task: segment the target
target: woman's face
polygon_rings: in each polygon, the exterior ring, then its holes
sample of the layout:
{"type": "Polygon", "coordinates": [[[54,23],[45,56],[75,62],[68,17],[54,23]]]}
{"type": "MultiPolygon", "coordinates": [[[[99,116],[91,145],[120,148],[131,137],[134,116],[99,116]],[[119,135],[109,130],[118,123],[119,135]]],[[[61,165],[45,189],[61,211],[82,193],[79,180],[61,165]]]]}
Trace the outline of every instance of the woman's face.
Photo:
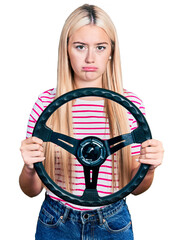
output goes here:
{"type": "Polygon", "coordinates": [[[110,39],[106,33],[103,29],[97,26],[93,25],[87,25],[82,27],[73,33],[69,39],[68,48],[68,53],[70,60],[71,65],[74,72],[74,77],[75,83],[78,88],[83,87],[90,87],[88,86],[97,87],[102,87],[102,75],[105,71],[108,63],[111,52],[111,43],[110,39]]]}

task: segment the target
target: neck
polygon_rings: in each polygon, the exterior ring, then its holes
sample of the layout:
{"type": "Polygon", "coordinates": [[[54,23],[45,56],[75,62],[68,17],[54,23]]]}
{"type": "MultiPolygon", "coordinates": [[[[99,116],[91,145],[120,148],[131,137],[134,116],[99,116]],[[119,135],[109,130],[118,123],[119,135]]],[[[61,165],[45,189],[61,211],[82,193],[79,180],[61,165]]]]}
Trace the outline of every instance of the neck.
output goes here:
{"type": "Polygon", "coordinates": [[[102,88],[102,80],[103,79],[99,80],[98,79],[90,81],[80,80],[75,79],[74,82],[74,84],[76,89],[83,88],[87,88],[91,87],[96,88],[94,87],[101,88],[102,88]]]}

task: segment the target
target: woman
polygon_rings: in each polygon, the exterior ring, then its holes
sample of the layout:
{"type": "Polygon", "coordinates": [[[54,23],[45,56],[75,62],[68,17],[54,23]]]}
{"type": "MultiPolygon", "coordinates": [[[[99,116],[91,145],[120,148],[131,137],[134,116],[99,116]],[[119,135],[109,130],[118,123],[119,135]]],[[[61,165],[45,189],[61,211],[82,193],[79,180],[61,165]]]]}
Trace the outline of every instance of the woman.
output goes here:
{"type": "MultiPolygon", "coordinates": [[[[43,161],[47,171],[54,181],[63,188],[77,195],[82,195],[84,188],[84,181],[83,170],[80,164],[76,161],[72,155],[51,143],[43,144],[42,140],[31,136],[36,122],[41,112],[56,98],[65,93],[74,89],[89,87],[100,87],[115,91],[125,96],[135,103],[144,114],[144,107],[142,101],[135,95],[123,89],[122,83],[120,58],[118,42],[115,28],[108,15],[101,9],[92,5],[83,5],[77,9],[68,17],[63,28],[60,40],[58,59],[58,73],[57,88],[46,91],[40,95],[34,106],[29,119],[27,138],[23,140],[20,148],[24,162],[24,166],[20,176],[20,186],[24,193],[31,197],[37,196],[42,191],[43,187],[41,182],[34,169],[33,163],[43,161]]],[[[130,215],[125,200],[100,208],[88,207],[83,207],[68,203],[57,197],[47,189],[46,191],[46,197],[41,209],[37,226],[36,239],[129,239],[133,239],[133,233],[130,215]]],[[[91,135],[99,135],[100,138],[105,139],[124,133],[131,131],[138,126],[133,116],[117,104],[105,99],[93,97],[87,97],[65,104],[50,117],[47,124],[55,131],[73,136],[78,139],[91,135]]],[[[102,197],[118,190],[124,186],[131,180],[138,170],[140,163],[151,164],[150,168],[145,178],[133,194],[141,194],[149,188],[153,180],[155,168],[162,163],[163,153],[162,143],[155,139],[146,141],[140,146],[136,144],[124,148],[108,158],[105,163],[100,169],[97,187],[99,193],[102,197]]]]}

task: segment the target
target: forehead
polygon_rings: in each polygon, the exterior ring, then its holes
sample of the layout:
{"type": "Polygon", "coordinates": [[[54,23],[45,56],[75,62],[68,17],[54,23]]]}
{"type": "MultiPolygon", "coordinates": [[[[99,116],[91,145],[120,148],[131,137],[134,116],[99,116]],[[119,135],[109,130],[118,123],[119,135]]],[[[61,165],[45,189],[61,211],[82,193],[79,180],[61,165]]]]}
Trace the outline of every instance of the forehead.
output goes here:
{"type": "Polygon", "coordinates": [[[96,44],[101,42],[105,42],[110,43],[110,39],[106,33],[103,29],[95,25],[87,25],[85,26],[84,26],[75,31],[71,36],[70,39],[71,42],[80,41],[86,43],[96,43],[96,44]]]}

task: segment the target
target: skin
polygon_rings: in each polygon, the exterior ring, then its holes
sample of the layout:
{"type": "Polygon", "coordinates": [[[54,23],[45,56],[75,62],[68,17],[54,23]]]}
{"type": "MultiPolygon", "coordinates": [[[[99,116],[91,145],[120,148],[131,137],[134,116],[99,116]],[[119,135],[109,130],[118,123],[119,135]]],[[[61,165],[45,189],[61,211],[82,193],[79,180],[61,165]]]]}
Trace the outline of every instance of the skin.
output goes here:
{"type": "Polygon", "coordinates": [[[26,195],[30,197],[34,197],[38,195],[42,190],[43,189],[41,180],[39,178],[34,168],[33,163],[37,162],[41,162],[45,160],[45,159],[42,146],[43,142],[41,139],[35,137],[31,137],[22,141],[20,149],[24,164],[22,171],[19,178],[19,183],[22,190],[26,195]]]}
{"type": "MultiPolygon", "coordinates": [[[[70,37],[68,45],[68,53],[74,73],[74,81],[76,88],[95,87],[102,87],[102,75],[105,71],[109,60],[110,62],[111,48],[110,39],[104,30],[94,25],[86,25],[75,32],[70,37]]],[[[22,191],[27,195],[31,197],[37,196],[42,190],[42,184],[33,166],[33,163],[44,161],[45,159],[43,151],[43,141],[35,137],[31,137],[22,141],[20,149],[24,164],[19,180],[22,191]]],[[[145,178],[135,191],[132,193],[135,195],[141,194],[151,186],[153,180],[155,168],[162,164],[164,150],[161,142],[154,139],[142,143],[140,155],[132,157],[132,166],[131,177],[135,176],[141,163],[152,165],[145,178]]],[[[96,97],[88,97],[87,100],[96,100],[96,97]]]]}
{"type": "Polygon", "coordinates": [[[68,48],[68,52],[71,64],[75,74],[74,77],[75,84],[77,88],[89,87],[93,86],[94,87],[102,87],[102,75],[105,71],[108,63],[111,52],[111,47],[110,40],[108,36],[103,29],[92,25],[88,25],[81,28],[72,35],[69,40],[68,48]],[[95,68],[94,70],[89,68],[95,68]]]}

